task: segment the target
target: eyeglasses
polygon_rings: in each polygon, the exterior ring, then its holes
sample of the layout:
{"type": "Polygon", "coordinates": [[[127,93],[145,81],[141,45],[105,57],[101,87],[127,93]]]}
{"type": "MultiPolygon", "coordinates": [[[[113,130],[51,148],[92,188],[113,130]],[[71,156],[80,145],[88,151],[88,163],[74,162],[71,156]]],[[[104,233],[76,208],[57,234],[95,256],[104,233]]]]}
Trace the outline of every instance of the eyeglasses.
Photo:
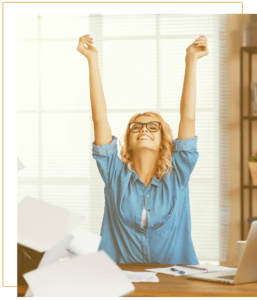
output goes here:
{"type": "Polygon", "coordinates": [[[146,128],[151,132],[155,132],[159,130],[161,123],[162,122],[152,121],[147,123],[134,122],[129,124],[130,130],[135,133],[136,133],[141,131],[144,125],[146,125],[146,128]]]}

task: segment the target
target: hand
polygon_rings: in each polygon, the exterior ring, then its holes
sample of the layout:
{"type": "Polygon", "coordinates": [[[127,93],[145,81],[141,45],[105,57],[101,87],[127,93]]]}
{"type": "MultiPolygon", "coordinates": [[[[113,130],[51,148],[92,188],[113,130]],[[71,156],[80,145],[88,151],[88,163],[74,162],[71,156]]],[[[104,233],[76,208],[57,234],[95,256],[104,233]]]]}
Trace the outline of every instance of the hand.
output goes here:
{"type": "Polygon", "coordinates": [[[89,35],[85,35],[81,37],[80,36],[79,43],[77,49],[80,53],[84,55],[88,60],[89,61],[93,59],[97,59],[98,55],[98,50],[94,47],[92,46],[93,42],[93,40],[89,35]],[[87,47],[85,45],[86,43],[87,47]]]}
{"type": "Polygon", "coordinates": [[[205,56],[208,55],[209,51],[207,43],[208,39],[203,35],[202,35],[189,46],[186,50],[187,53],[186,56],[191,57],[192,57],[197,60],[200,58],[205,56]],[[200,45],[197,44],[201,43],[200,44],[200,45]]]}

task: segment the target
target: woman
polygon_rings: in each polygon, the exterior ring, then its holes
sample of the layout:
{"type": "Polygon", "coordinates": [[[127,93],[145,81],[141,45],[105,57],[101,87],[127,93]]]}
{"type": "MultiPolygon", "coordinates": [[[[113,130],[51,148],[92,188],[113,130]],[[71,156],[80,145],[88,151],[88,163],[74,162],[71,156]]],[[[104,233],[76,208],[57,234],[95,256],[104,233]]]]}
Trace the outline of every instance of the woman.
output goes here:
{"type": "Polygon", "coordinates": [[[180,110],[181,115],[178,138],[173,141],[172,133],[170,127],[158,113],[150,112],[134,115],[130,120],[125,133],[124,144],[121,149],[121,160],[118,156],[117,147],[117,138],[111,134],[111,130],[107,118],[107,111],[98,66],[98,51],[93,45],[93,39],[86,35],[80,38],[77,50],[88,59],[90,80],[90,94],[95,137],[93,144],[93,155],[105,185],[105,205],[99,250],[104,250],[116,263],[199,264],[191,237],[191,223],[189,199],[188,181],[198,159],[197,142],[198,138],[195,134],[196,78],[196,64],[198,59],[208,54],[207,37],[201,36],[186,49],[186,68],[180,110]]]}

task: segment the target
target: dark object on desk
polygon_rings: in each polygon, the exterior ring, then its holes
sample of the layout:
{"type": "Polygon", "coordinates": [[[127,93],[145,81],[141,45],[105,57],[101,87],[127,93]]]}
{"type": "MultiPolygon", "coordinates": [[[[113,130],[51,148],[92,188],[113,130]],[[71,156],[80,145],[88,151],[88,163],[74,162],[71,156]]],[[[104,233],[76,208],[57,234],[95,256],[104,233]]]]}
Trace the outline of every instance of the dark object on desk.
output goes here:
{"type": "Polygon", "coordinates": [[[183,271],[178,270],[172,267],[173,268],[170,268],[171,271],[178,272],[180,274],[185,274],[185,272],[183,271]]]}
{"type": "Polygon", "coordinates": [[[248,221],[250,225],[251,225],[253,221],[257,220],[257,217],[250,217],[252,218],[248,218],[248,221]]]}
{"type": "Polygon", "coordinates": [[[203,268],[195,266],[188,265],[182,264],[178,265],[180,264],[176,264],[175,266],[179,266],[187,268],[199,270],[208,272],[208,269],[207,268],[203,268]]]}
{"type": "Polygon", "coordinates": [[[22,275],[37,268],[45,252],[38,252],[30,248],[24,246],[18,243],[17,244],[17,275],[18,275],[17,279],[18,285],[28,285],[22,275]]]}

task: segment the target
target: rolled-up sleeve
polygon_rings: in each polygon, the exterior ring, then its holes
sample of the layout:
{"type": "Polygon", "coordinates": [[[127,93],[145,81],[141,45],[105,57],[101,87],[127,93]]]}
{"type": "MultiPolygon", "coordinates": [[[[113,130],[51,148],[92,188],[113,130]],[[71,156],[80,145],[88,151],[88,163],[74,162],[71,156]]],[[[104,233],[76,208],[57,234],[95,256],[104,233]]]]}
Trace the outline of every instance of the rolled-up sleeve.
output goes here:
{"type": "Polygon", "coordinates": [[[96,160],[98,169],[99,169],[100,174],[106,186],[109,187],[111,183],[111,181],[114,177],[118,169],[118,165],[122,164],[118,156],[117,143],[117,137],[113,136],[112,137],[112,141],[111,143],[99,146],[95,145],[95,142],[92,143],[92,155],[95,160],[96,160]]]}
{"type": "Polygon", "coordinates": [[[174,143],[174,147],[172,155],[172,159],[175,176],[178,186],[181,189],[185,188],[190,178],[190,176],[193,171],[198,159],[199,155],[199,153],[197,149],[197,144],[198,136],[195,136],[194,138],[182,140],[175,139],[173,142],[174,143]]]}

